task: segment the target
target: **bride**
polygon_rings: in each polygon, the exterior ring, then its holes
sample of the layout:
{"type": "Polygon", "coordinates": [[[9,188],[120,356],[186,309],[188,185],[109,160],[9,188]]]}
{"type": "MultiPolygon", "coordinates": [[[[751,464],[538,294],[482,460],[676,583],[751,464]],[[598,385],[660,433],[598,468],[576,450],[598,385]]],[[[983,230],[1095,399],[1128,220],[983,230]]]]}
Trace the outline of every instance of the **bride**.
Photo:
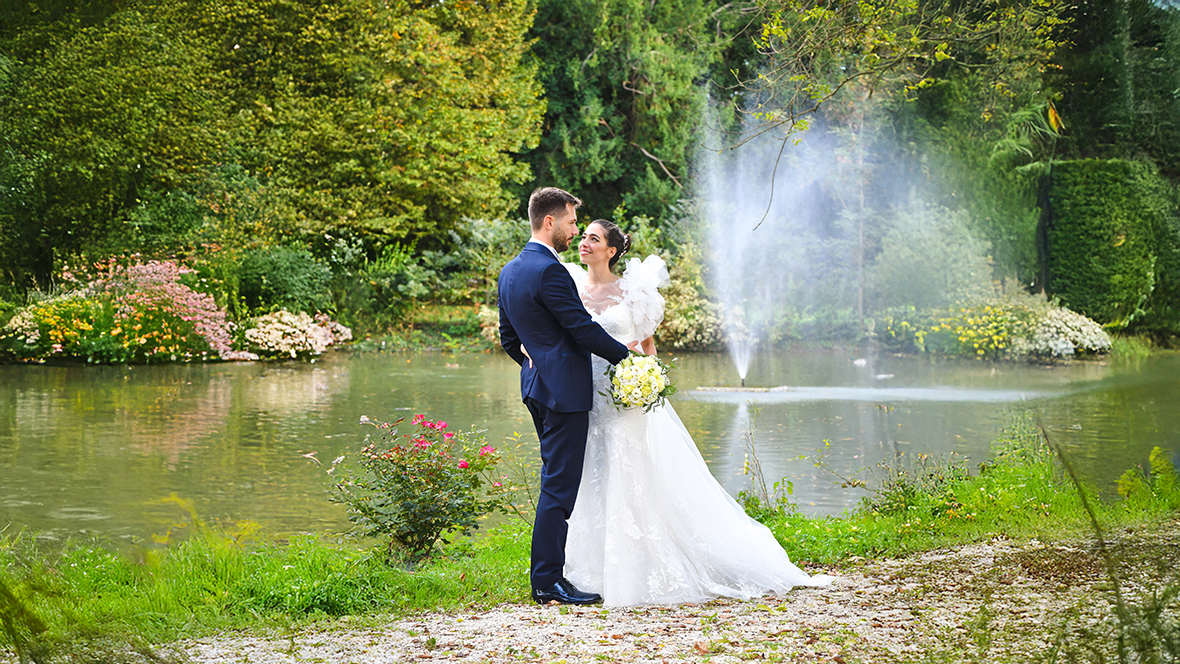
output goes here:
{"type": "MultiPolygon", "coordinates": [[[[795,586],[817,586],[831,583],[831,576],[810,576],[794,565],[768,528],[750,518],[712,476],[689,433],[669,404],[649,411],[616,409],[609,398],[596,393],[610,391],[604,359],[593,357],[595,401],[591,411],[583,476],[569,523],[565,575],[577,588],[602,594],[605,604],[618,606],[696,602],[719,596],[745,599],[786,591],[795,586]]],[[[588,270],[567,263],[588,312],[608,333],[623,344],[637,339],[644,354],[655,354],[652,335],[663,318],[664,300],[656,289],[669,283],[664,261],[657,256],[630,259],[621,279],[610,271],[631,243],[611,221],[596,220],[587,227],[579,246],[580,259],[588,270]]]]}

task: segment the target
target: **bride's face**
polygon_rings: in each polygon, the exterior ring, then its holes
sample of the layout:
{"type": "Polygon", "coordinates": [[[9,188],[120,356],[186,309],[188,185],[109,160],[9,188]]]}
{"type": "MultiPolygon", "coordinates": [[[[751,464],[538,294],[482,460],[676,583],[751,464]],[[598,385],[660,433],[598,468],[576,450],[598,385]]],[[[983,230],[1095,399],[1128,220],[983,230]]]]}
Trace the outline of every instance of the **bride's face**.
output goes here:
{"type": "Polygon", "coordinates": [[[604,263],[609,264],[609,260],[614,254],[616,250],[607,243],[605,230],[598,224],[592,223],[587,227],[579,244],[579,257],[581,262],[589,266],[604,263]]]}

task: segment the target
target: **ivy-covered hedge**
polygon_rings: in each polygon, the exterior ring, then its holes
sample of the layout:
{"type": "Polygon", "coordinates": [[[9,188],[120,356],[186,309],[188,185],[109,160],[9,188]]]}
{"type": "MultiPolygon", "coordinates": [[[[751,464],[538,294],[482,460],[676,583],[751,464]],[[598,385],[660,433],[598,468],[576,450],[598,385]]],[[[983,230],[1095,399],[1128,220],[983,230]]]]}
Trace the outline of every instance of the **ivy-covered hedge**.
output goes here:
{"type": "Polygon", "coordinates": [[[1126,160],[1077,160],[1054,164],[1049,194],[1051,213],[1047,229],[1047,248],[1046,261],[1048,290],[1070,308],[1114,329],[1123,329],[1148,315],[1147,306],[1157,281],[1159,246],[1157,231],[1163,229],[1172,209],[1168,187],[1149,165],[1126,160]]]}
{"type": "Polygon", "coordinates": [[[1149,334],[1160,340],[1169,341],[1170,345],[1176,346],[1176,337],[1180,336],[1180,188],[1173,186],[1171,192],[1172,206],[1168,213],[1159,217],[1155,231],[1157,257],[1155,275],[1156,279],[1154,288],[1147,302],[1145,316],[1131,325],[1132,332],[1149,334]]]}

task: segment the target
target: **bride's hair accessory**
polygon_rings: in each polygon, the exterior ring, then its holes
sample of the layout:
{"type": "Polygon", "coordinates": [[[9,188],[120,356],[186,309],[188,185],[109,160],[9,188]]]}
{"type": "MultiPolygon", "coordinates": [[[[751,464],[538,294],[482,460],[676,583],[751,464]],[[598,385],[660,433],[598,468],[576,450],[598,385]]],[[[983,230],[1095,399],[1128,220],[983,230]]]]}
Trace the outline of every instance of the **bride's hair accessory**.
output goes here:
{"type": "Polygon", "coordinates": [[[618,226],[609,220],[601,219],[597,219],[590,223],[600,225],[604,230],[608,246],[614,247],[616,251],[615,255],[609,260],[609,267],[612,269],[619,259],[631,249],[631,239],[629,234],[622,233],[618,226]]]}

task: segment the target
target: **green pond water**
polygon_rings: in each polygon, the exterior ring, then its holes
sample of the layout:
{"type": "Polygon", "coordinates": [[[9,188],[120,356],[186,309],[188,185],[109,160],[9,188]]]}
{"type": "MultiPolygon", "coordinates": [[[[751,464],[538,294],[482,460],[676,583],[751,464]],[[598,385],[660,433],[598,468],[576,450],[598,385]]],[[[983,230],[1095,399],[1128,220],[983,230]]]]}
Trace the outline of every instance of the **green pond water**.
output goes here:
{"type": "MultiPolygon", "coordinates": [[[[190,503],[205,521],[253,521],[272,534],[344,532],[349,526],[342,507],[325,499],[331,479],[307,454],[324,461],[357,451],[372,428],[359,425],[361,416],[387,420],[420,412],[462,428],[478,425],[495,445],[516,430],[535,447],[535,435],[519,395],[517,366],[501,354],[335,354],[311,363],[253,363],[194,366],[103,367],[0,366],[0,530],[27,529],[52,536],[138,540],[164,532],[184,517],[172,494],[190,503]]],[[[767,480],[787,477],[793,482],[796,500],[809,514],[834,513],[856,505],[865,492],[841,488],[808,461],[799,459],[831,441],[829,464],[845,474],[900,455],[957,453],[969,457],[972,468],[989,456],[989,443],[1016,412],[1031,410],[1041,414],[1049,429],[1075,456],[1083,473],[1111,495],[1115,478],[1130,465],[1144,464],[1153,445],[1180,451],[1180,354],[1161,354],[1130,363],[1077,362],[1054,367],[850,354],[846,351],[806,350],[758,355],[752,363],[746,385],[785,388],[772,391],[698,390],[739,383],[727,355],[686,355],[678,358],[677,384],[683,390],[671,400],[719,481],[733,493],[748,486],[743,438],[754,401],[759,411],[757,441],[767,480]]]]}

